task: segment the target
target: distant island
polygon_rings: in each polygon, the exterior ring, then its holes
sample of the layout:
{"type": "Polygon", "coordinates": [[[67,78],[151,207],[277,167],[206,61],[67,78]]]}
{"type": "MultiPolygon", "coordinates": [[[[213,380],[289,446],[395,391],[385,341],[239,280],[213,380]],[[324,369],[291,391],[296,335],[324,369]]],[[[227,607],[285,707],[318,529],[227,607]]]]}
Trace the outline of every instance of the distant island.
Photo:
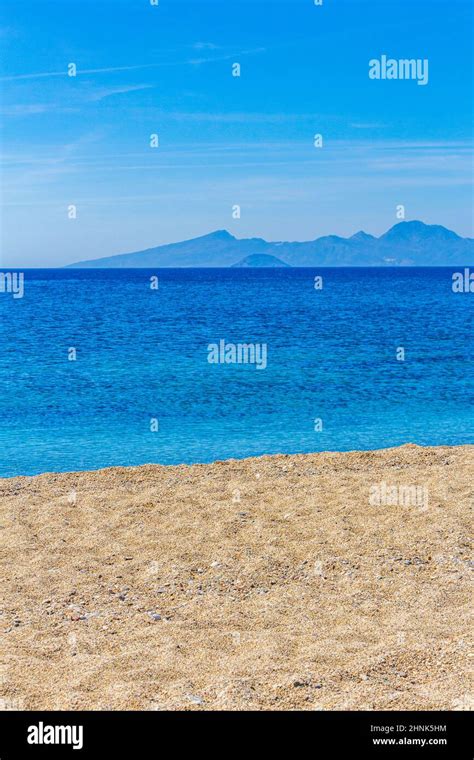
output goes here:
{"type": "Polygon", "coordinates": [[[247,256],[238,262],[232,265],[233,268],[276,268],[280,267],[287,268],[291,266],[275,256],[266,254],[253,254],[248,256],[247,256]]]}
{"type": "Polygon", "coordinates": [[[462,238],[454,232],[440,225],[428,225],[420,221],[399,222],[378,238],[361,231],[348,238],[332,235],[322,237],[306,242],[268,242],[260,238],[238,239],[224,229],[193,239],[139,251],[79,262],[69,265],[74,268],[159,268],[251,267],[255,268],[272,267],[382,267],[415,266],[457,266],[474,264],[474,239],[462,238]]]}

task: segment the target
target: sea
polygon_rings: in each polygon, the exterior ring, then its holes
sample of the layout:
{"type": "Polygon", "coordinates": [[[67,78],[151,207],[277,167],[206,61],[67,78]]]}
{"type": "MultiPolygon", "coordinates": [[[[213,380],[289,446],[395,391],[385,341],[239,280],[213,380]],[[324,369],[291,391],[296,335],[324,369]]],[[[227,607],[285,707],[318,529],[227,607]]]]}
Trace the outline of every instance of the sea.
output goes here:
{"type": "Polygon", "coordinates": [[[25,269],[23,297],[0,291],[0,477],[155,463],[202,463],[267,454],[378,449],[409,443],[424,445],[474,444],[474,293],[452,291],[452,276],[456,268],[395,268],[253,269],[25,269]]]}

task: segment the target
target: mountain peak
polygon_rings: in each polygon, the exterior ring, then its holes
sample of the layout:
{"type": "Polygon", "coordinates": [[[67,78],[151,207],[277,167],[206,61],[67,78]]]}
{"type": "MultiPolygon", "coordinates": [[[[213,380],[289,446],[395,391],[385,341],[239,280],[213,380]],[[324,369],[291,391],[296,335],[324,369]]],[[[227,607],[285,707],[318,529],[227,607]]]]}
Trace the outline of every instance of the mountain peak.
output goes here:
{"type": "Polygon", "coordinates": [[[391,228],[378,239],[391,243],[417,242],[421,242],[425,240],[456,240],[460,239],[458,235],[452,231],[440,225],[428,225],[416,219],[411,221],[405,221],[398,223],[391,228]]]}
{"type": "Polygon", "coordinates": [[[365,241],[372,240],[376,239],[371,235],[362,230],[360,230],[349,238],[351,240],[364,242],[365,241]]]}
{"type": "Polygon", "coordinates": [[[474,240],[462,238],[455,233],[439,225],[428,225],[419,221],[399,222],[378,239],[362,231],[357,232],[351,238],[329,235],[308,242],[268,242],[259,238],[236,238],[226,230],[220,229],[203,236],[140,251],[75,263],[69,266],[78,268],[105,267],[137,268],[228,267],[235,265],[242,267],[272,267],[289,265],[296,267],[319,266],[435,266],[470,265],[474,259],[474,240]]]}
{"type": "Polygon", "coordinates": [[[220,229],[222,230],[217,230],[201,237],[203,239],[211,240],[209,239],[227,241],[237,239],[233,235],[224,229],[220,229]]]}

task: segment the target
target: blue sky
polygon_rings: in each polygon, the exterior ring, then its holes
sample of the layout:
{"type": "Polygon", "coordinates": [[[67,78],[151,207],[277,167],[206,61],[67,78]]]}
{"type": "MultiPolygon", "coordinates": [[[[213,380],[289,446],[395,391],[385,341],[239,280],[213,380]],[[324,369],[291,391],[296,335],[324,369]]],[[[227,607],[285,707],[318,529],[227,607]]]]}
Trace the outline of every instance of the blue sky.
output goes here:
{"type": "Polygon", "coordinates": [[[472,237],[472,6],[468,0],[398,0],[323,0],[323,6],[314,6],[314,0],[160,1],[157,8],[147,0],[36,0],[32,3],[4,0],[0,20],[1,68],[2,266],[51,266],[174,242],[225,227],[238,237],[257,236],[272,240],[306,240],[330,233],[349,235],[360,229],[379,235],[396,222],[396,205],[405,204],[407,218],[442,224],[472,237]],[[429,83],[422,87],[415,81],[375,81],[368,78],[368,61],[385,54],[394,58],[429,59],[429,83]],[[323,134],[323,149],[313,147],[314,133],[323,134]],[[160,148],[149,147],[151,133],[159,133],[160,148]],[[241,77],[232,77],[232,63],[241,63],[241,77]],[[232,205],[241,205],[241,219],[232,219],[232,205]],[[67,219],[70,204],[77,206],[77,220],[67,219]],[[77,77],[67,77],[67,65],[77,64],[77,77]]]}

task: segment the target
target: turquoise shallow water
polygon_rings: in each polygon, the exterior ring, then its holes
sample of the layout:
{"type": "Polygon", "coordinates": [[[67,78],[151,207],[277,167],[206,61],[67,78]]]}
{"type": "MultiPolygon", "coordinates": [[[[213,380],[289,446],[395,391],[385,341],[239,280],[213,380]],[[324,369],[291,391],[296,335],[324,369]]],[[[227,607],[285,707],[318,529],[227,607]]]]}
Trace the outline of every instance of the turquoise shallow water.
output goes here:
{"type": "Polygon", "coordinates": [[[189,463],[262,454],[381,448],[409,442],[428,445],[474,443],[474,294],[451,292],[452,269],[405,269],[139,270],[26,270],[24,298],[0,293],[1,346],[0,359],[0,476],[149,463],[189,463]],[[255,365],[209,364],[207,346],[222,339],[232,343],[264,343],[267,347],[267,368],[259,371],[255,365]],[[314,276],[323,275],[323,290],[314,289],[314,276]],[[396,361],[397,346],[405,348],[405,362],[396,361]],[[149,288],[152,275],[159,276],[159,290],[149,288]],[[77,361],[67,360],[70,346],[77,350],[77,361]],[[158,432],[151,432],[150,419],[158,419],[158,432]],[[315,429],[316,418],[322,419],[322,430],[315,429]]]}

